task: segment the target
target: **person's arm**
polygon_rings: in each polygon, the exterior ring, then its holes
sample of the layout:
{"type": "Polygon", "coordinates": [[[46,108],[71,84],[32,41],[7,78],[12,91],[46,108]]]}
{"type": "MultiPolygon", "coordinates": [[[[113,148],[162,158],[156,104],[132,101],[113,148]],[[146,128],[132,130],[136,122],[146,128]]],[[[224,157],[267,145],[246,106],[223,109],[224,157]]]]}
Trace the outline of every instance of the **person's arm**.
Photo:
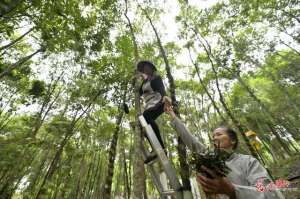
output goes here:
{"type": "Polygon", "coordinates": [[[176,117],[175,113],[173,111],[169,111],[169,115],[170,114],[172,118],[171,123],[173,127],[179,135],[180,137],[190,150],[198,153],[202,153],[205,152],[206,149],[204,145],[197,140],[189,131],[186,127],[181,121],[180,119],[176,117]]]}
{"type": "Polygon", "coordinates": [[[264,186],[265,186],[266,188],[267,184],[271,183],[271,180],[265,168],[260,164],[258,160],[250,156],[249,155],[248,163],[245,174],[244,174],[248,182],[249,186],[245,186],[237,185],[234,184],[236,197],[238,199],[246,199],[250,198],[263,199],[284,199],[283,195],[278,191],[272,190],[268,191],[268,190],[263,191],[258,191],[256,185],[259,180],[265,181],[266,182],[264,186]]]}
{"type": "Polygon", "coordinates": [[[141,96],[143,93],[143,89],[142,89],[144,82],[143,82],[140,87],[139,90],[139,95],[141,96]]]}
{"type": "Polygon", "coordinates": [[[166,96],[165,87],[163,83],[162,79],[158,74],[157,77],[156,75],[152,81],[151,79],[151,86],[153,90],[160,93],[162,97],[166,96]]]}

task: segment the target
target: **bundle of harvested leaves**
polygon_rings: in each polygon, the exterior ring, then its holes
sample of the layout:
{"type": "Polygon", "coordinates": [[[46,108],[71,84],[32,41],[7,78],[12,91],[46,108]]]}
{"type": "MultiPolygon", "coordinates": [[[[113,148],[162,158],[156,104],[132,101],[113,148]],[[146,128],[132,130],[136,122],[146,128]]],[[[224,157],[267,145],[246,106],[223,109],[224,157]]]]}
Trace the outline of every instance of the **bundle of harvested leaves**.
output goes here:
{"type": "Polygon", "coordinates": [[[215,148],[214,150],[209,150],[205,153],[201,154],[193,152],[190,157],[189,163],[193,171],[204,174],[208,177],[213,178],[213,177],[202,169],[201,170],[201,166],[204,166],[209,169],[214,171],[215,172],[217,176],[223,177],[227,175],[230,171],[230,169],[226,166],[225,162],[229,157],[232,153],[225,150],[223,150],[219,148],[215,148]]]}
{"type": "MultiPolygon", "coordinates": [[[[203,166],[211,170],[215,173],[215,175],[220,177],[224,177],[232,170],[226,166],[225,162],[233,152],[229,151],[223,150],[218,147],[217,147],[213,150],[207,150],[207,152],[201,154],[193,152],[190,157],[189,161],[192,171],[197,174],[198,173],[205,176],[209,178],[214,178],[208,172],[201,168],[203,166]]],[[[217,194],[211,193],[206,193],[203,189],[200,183],[198,186],[200,192],[201,198],[206,199],[218,199],[222,198],[217,194]]]]}

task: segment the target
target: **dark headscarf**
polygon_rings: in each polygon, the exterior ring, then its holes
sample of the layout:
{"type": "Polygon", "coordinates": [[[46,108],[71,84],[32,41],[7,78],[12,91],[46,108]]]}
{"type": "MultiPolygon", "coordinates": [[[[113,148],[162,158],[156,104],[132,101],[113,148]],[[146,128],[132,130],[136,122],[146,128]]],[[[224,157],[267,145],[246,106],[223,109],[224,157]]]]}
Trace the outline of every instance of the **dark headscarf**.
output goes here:
{"type": "Polygon", "coordinates": [[[139,72],[143,72],[144,67],[147,65],[154,71],[152,72],[156,71],[157,71],[157,70],[155,66],[152,62],[145,60],[141,61],[137,64],[137,69],[139,72]]]}

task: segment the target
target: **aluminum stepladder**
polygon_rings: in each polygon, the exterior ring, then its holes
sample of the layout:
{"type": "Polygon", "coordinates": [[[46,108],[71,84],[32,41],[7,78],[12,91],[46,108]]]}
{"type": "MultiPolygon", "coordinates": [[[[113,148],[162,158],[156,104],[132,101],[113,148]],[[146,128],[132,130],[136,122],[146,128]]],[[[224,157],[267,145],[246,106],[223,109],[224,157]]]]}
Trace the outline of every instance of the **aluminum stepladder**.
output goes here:
{"type": "MultiPolygon", "coordinates": [[[[177,177],[175,169],[172,165],[165,153],[164,150],[158,140],[151,126],[151,125],[148,124],[142,114],[140,117],[139,115],[139,120],[141,125],[145,131],[152,147],[153,151],[156,153],[157,157],[156,159],[161,163],[161,166],[166,175],[170,185],[171,189],[165,191],[160,180],[159,174],[156,172],[153,164],[155,160],[148,163],[147,164],[149,171],[154,183],[158,190],[160,194],[161,198],[167,198],[167,196],[174,196],[178,199],[184,199],[183,196],[182,186],[179,181],[177,177]]],[[[147,156],[147,154],[151,154],[147,151],[146,150],[144,146],[142,150],[143,154],[145,160],[147,156]]]]}

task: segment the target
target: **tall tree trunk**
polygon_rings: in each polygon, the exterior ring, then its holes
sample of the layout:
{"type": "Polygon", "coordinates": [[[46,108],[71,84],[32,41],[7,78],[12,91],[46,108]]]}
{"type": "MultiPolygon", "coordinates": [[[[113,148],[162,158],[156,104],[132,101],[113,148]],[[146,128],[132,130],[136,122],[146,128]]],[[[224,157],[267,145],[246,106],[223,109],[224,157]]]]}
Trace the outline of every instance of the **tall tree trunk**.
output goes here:
{"type": "Polygon", "coordinates": [[[5,110],[4,107],[14,106],[14,105],[17,100],[13,98],[17,93],[17,91],[12,91],[11,94],[8,98],[7,102],[3,102],[2,104],[0,99],[0,131],[6,127],[12,119],[12,112],[7,111],[3,111],[5,110]]]}
{"type": "MultiPolygon", "coordinates": [[[[298,134],[298,129],[293,127],[293,125],[288,125],[283,119],[276,117],[264,103],[256,96],[254,92],[245,81],[241,77],[239,68],[236,69],[238,70],[233,70],[222,63],[212,55],[218,64],[221,66],[234,76],[245,90],[249,93],[250,97],[264,110],[264,112],[270,116],[274,122],[275,123],[282,125],[290,134],[292,134],[295,139],[299,140],[300,138],[300,137],[298,134]]],[[[226,41],[230,44],[232,43],[227,39],[225,38],[226,41]]],[[[204,38],[203,39],[206,41],[204,38]]]]}
{"type": "Polygon", "coordinates": [[[38,199],[39,199],[42,192],[42,190],[47,180],[49,180],[52,176],[54,172],[56,169],[55,167],[57,166],[58,162],[63,151],[63,149],[70,137],[69,135],[66,135],[64,139],[62,141],[59,148],[51,162],[49,168],[46,173],[46,174],[43,179],[39,189],[37,193],[35,198],[38,199]]]}
{"type": "MultiPolygon", "coordinates": [[[[119,114],[117,118],[116,125],[112,139],[109,151],[108,160],[109,160],[107,168],[108,168],[107,174],[104,185],[103,189],[103,193],[104,199],[108,199],[111,198],[112,179],[114,174],[114,166],[116,154],[117,145],[119,134],[120,127],[124,112],[123,111],[121,108],[119,108],[119,114]]],[[[121,103],[120,107],[123,105],[121,103]]]]}
{"type": "Polygon", "coordinates": [[[300,140],[300,136],[297,134],[299,134],[297,130],[298,129],[291,129],[289,125],[285,124],[287,123],[281,119],[277,118],[261,100],[256,96],[252,90],[244,81],[239,74],[235,73],[232,74],[235,75],[237,79],[240,83],[245,89],[249,94],[259,105],[272,119],[272,120],[281,125],[287,130],[288,130],[290,134],[292,134],[295,139],[300,140]]]}
{"type": "Polygon", "coordinates": [[[81,197],[77,197],[79,196],[78,195],[80,196],[81,194],[81,182],[85,172],[86,168],[86,164],[85,159],[86,154],[85,152],[82,156],[80,163],[80,169],[78,168],[79,169],[79,173],[77,177],[76,184],[73,189],[74,191],[72,197],[72,198],[76,199],[81,197]]]}
{"type": "MultiPolygon", "coordinates": [[[[183,100],[184,108],[184,112],[183,110],[184,115],[187,115],[187,119],[191,122],[194,127],[196,128],[197,136],[199,138],[200,142],[205,143],[204,140],[204,139],[201,133],[200,134],[200,130],[199,125],[198,127],[196,120],[195,122],[196,117],[194,117],[194,115],[189,114],[188,102],[185,100],[183,100]]],[[[188,99],[190,98],[186,96],[183,98],[188,99]]],[[[194,101],[194,105],[197,105],[195,103],[194,101]]],[[[197,106],[193,106],[195,107],[197,106]]]]}
{"type": "Polygon", "coordinates": [[[278,162],[278,160],[277,156],[271,148],[265,141],[266,140],[262,139],[262,143],[264,147],[265,147],[268,152],[269,153],[270,153],[273,159],[273,162],[276,163],[278,162]]]}
{"type": "Polygon", "coordinates": [[[95,177],[96,178],[95,182],[95,186],[96,186],[94,190],[93,189],[93,194],[92,198],[95,199],[99,199],[101,194],[101,187],[102,189],[101,185],[101,181],[102,183],[101,177],[103,173],[102,171],[103,167],[102,165],[103,159],[101,155],[101,153],[100,151],[98,155],[99,157],[99,161],[97,167],[97,173],[95,177]]]}
{"type": "Polygon", "coordinates": [[[31,171],[32,175],[32,176],[30,180],[29,179],[29,184],[27,188],[26,189],[27,191],[32,192],[34,191],[34,188],[42,172],[42,170],[45,166],[46,160],[47,160],[49,155],[49,151],[47,150],[45,153],[43,150],[41,154],[36,154],[36,156],[40,157],[42,154],[41,162],[40,160],[38,167],[37,165],[37,169],[34,168],[32,172],[31,171]],[[38,171],[35,171],[36,170],[38,171]]]}
{"type": "Polygon", "coordinates": [[[260,160],[260,159],[254,148],[250,143],[249,139],[248,138],[245,134],[245,130],[240,123],[234,116],[230,109],[228,107],[222,94],[219,86],[218,75],[216,70],[212,62],[211,67],[212,65],[212,69],[215,75],[215,79],[217,90],[219,95],[220,101],[225,111],[229,117],[232,121],[234,125],[239,131],[243,138],[247,146],[250,151],[251,155],[260,160]]]}
{"type": "MultiPolygon", "coordinates": [[[[59,194],[59,188],[63,179],[61,179],[63,178],[59,176],[61,175],[57,175],[57,178],[55,184],[55,188],[53,192],[53,193],[50,198],[57,199],[55,198],[60,198],[56,196],[60,195],[59,194]]],[[[61,174],[61,172],[58,173],[61,174]]]]}
{"type": "Polygon", "coordinates": [[[100,169],[99,168],[100,159],[101,159],[98,153],[96,151],[97,156],[97,160],[95,165],[94,163],[94,170],[96,170],[92,173],[91,182],[90,180],[90,185],[87,198],[94,198],[94,193],[96,193],[96,190],[98,188],[94,186],[98,184],[97,183],[99,172],[100,169]]]}
{"type": "Polygon", "coordinates": [[[0,46],[0,51],[4,50],[12,46],[23,38],[35,29],[33,28],[30,29],[22,35],[13,41],[8,44],[1,47],[0,46]]]}
{"type": "MultiPolygon", "coordinates": [[[[252,64],[253,64],[257,67],[261,69],[262,71],[266,72],[268,76],[283,94],[287,97],[287,101],[290,105],[297,113],[295,116],[296,121],[299,120],[300,110],[300,103],[293,96],[289,94],[287,89],[280,83],[279,79],[276,78],[270,71],[266,70],[264,70],[264,67],[259,62],[259,61],[254,59],[249,56],[246,56],[248,61],[252,64]]],[[[276,55],[281,56],[280,53],[276,53],[276,55]]],[[[284,58],[286,57],[281,57],[284,58]]]]}
{"type": "MultiPolygon", "coordinates": [[[[133,155],[136,155],[132,152],[134,152],[134,137],[133,135],[130,139],[130,143],[129,156],[128,173],[128,177],[129,181],[128,183],[129,185],[129,189],[130,191],[128,197],[131,198],[131,193],[133,192],[131,192],[133,183],[133,179],[132,176],[133,178],[132,172],[133,174],[133,157],[134,159],[133,155]]],[[[133,130],[134,132],[134,128],[133,126],[133,130]]]]}
{"type": "Polygon", "coordinates": [[[4,4],[4,2],[2,3],[1,1],[0,6],[0,17],[2,17],[7,14],[11,12],[18,7],[21,2],[22,4],[22,1],[20,0],[14,0],[10,1],[10,3],[5,2],[4,4]]]}
{"type": "MultiPolygon", "coordinates": [[[[174,79],[171,73],[171,68],[165,51],[157,31],[152,21],[152,20],[145,9],[142,9],[152,28],[155,34],[160,52],[163,58],[165,64],[165,68],[167,73],[167,77],[169,82],[170,87],[170,91],[172,102],[172,106],[173,104],[175,114],[180,118],[180,115],[176,98],[176,90],[175,92],[176,87],[175,84],[174,79]]],[[[186,190],[191,190],[191,187],[189,179],[190,175],[190,171],[189,167],[187,163],[187,158],[186,145],[185,145],[180,137],[178,137],[177,142],[178,140],[178,144],[177,148],[179,156],[180,168],[180,172],[182,180],[183,188],[186,190]]]]}
{"type": "Polygon", "coordinates": [[[271,131],[273,135],[275,135],[276,138],[279,143],[287,154],[290,156],[292,155],[292,151],[291,153],[290,148],[285,144],[287,143],[284,143],[281,137],[276,130],[276,128],[275,130],[271,124],[267,122],[268,123],[266,123],[268,127],[271,131]]]}
{"type": "Polygon", "coordinates": [[[191,58],[190,48],[188,48],[190,59],[194,66],[195,67],[198,78],[202,87],[209,98],[214,108],[217,112],[218,114],[221,118],[224,123],[225,123],[226,120],[225,119],[218,106],[217,105],[217,104],[212,96],[209,92],[206,85],[204,83],[200,75],[199,67],[197,63],[193,61],[192,56],[191,58]]]}
{"type": "Polygon", "coordinates": [[[65,146],[69,140],[73,135],[75,128],[75,126],[80,119],[86,114],[87,114],[93,104],[98,97],[101,94],[106,90],[100,89],[96,94],[90,101],[85,109],[83,110],[82,111],[79,116],[77,116],[78,112],[75,114],[67,132],[64,137],[60,144],[58,149],[55,154],[45,175],[37,194],[36,194],[35,198],[38,199],[46,182],[47,181],[51,178],[56,169],[57,164],[59,161],[62,153],[65,146]]]}
{"type": "Polygon", "coordinates": [[[192,28],[205,52],[209,60],[213,73],[215,77],[215,82],[220,100],[221,103],[226,113],[232,121],[234,125],[239,131],[251,154],[253,156],[259,160],[260,159],[256,152],[254,148],[250,143],[249,139],[248,138],[245,134],[245,130],[235,117],[228,107],[226,103],[222,93],[220,89],[218,77],[218,74],[216,70],[215,65],[212,59],[213,59],[213,56],[211,52],[211,48],[207,41],[200,35],[196,29],[192,28]],[[200,39],[202,38],[206,43],[205,43],[200,39]]]}
{"type": "Polygon", "coordinates": [[[126,160],[127,160],[126,157],[125,149],[124,147],[122,151],[123,157],[123,162],[124,178],[124,183],[125,199],[130,199],[130,190],[129,179],[128,168],[126,160]]]}
{"type": "Polygon", "coordinates": [[[37,115],[34,128],[31,136],[35,138],[39,130],[48,114],[51,110],[54,104],[58,99],[62,92],[62,88],[60,88],[52,101],[51,100],[52,96],[54,93],[59,81],[63,76],[64,72],[62,72],[59,76],[54,82],[53,84],[51,83],[48,88],[46,92],[47,94],[43,102],[40,110],[37,115]]]}
{"type": "MultiPolygon", "coordinates": [[[[142,134],[141,127],[139,123],[138,117],[141,113],[140,103],[139,86],[138,82],[136,78],[134,78],[133,81],[134,91],[135,95],[134,99],[135,109],[136,114],[135,117],[134,140],[135,146],[134,151],[133,174],[133,185],[132,196],[130,196],[134,199],[139,199],[144,198],[143,194],[145,187],[144,188],[145,182],[145,172],[144,163],[141,151],[143,142],[142,138],[142,134]]],[[[128,24],[130,31],[134,48],[134,53],[135,63],[136,65],[139,59],[138,48],[138,47],[132,23],[127,15],[128,5],[127,0],[125,0],[126,8],[126,10],[124,14],[128,24]]]]}
{"type": "MultiPolygon", "coordinates": [[[[16,189],[17,189],[21,181],[28,172],[29,168],[24,167],[21,165],[16,165],[18,166],[13,169],[11,169],[11,174],[9,174],[4,182],[4,186],[3,187],[1,183],[0,190],[0,198],[11,198],[11,197],[16,189]]],[[[34,157],[32,156],[30,156],[29,162],[33,161],[34,157]]]]}
{"type": "MultiPolygon", "coordinates": [[[[87,196],[89,184],[93,170],[94,165],[94,161],[90,161],[89,164],[88,171],[85,178],[82,192],[83,194],[83,198],[87,198],[87,196]]],[[[95,159],[97,154],[95,153],[92,155],[91,153],[92,159],[93,160],[95,159]]]]}
{"type": "MultiPolygon", "coordinates": [[[[265,129],[261,124],[263,122],[259,122],[256,117],[255,119],[254,117],[254,128],[252,129],[256,129],[258,130],[256,131],[261,133],[259,134],[263,136],[258,136],[259,140],[260,139],[267,150],[271,155],[273,157],[273,161],[276,162],[277,162],[277,153],[276,155],[272,149],[272,146],[270,142],[268,142],[266,138],[262,133],[264,134],[266,130],[265,129]]],[[[249,125],[250,123],[249,121],[246,117],[246,119],[249,125]]]]}
{"type": "Polygon", "coordinates": [[[38,54],[38,53],[43,51],[43,48],[41,48],[39,49],[33,53],[27,56],[20,59],[20,60],[13,64],[9,66],[7,66],[7,68],[1,73],[0,74],[0,79],[1,79],[8,74],[13,70],[19,67],[27,61],[31,59],[34,55],[38,54]]]}

